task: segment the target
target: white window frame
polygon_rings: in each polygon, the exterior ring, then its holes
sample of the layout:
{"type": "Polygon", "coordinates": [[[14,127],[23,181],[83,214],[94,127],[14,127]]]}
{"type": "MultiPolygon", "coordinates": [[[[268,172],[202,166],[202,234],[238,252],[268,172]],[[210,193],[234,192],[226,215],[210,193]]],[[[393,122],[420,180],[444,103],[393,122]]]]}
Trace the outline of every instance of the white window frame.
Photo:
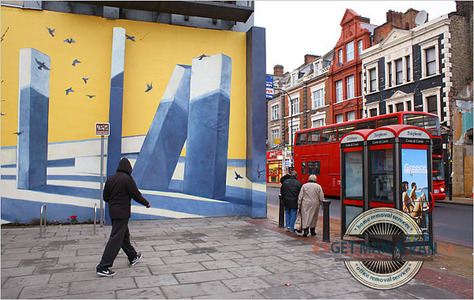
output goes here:
{"type": "Polygon", "coordinates": [[[390,98],[385,100],[386,112],[387,114],[390,113],[389,108],[391,105],[393,108],[393,112],[396,112],[396,104],[403,103],[404,111],[408,111],[408,106],[407,102],[411,102],[411,107],[413,110],[414,106],[414,94],[411,93],[409,94],[404,93],[400,91],[398,91],[390,98]]]}
{"type": "Polygon", "coordinates": [[[355,56],[354,49],[354,41],[352,41],[346,44],[346,62],[354,60],[355,56]]]}
{"type": "Polygon", "coordinates": [[[378,60],[373,62],[372,62],[364,66],[364,70],[366,70],[366,94],[370,94],[379,92],[379,78],[378,74],[379,74],[378,64],[378,60]],[[375,69],[375,82],[376,86],[374,91],[371,91],[371,81],[370,70],[373,70],[371,69],[375,69]]]}
{"type": "Polygon", "coordinates": [[[341,114],[339,114],[335,116],[336,120],[335,119],[336,123],[340,123],[344,122],[344,116],[341,112],[341,114]],[[339,120],[340,119],[342,120],[339,120]]]}
{"type": "Polygon", "coordinates": [[[424,112],[428,112],[428,103],[427,98],[432,96],[436,96],[437,98],[437,107],[438,117],[441,123],[443,121],[441,117],[441,87],[435,87],[433,88],[421,91],[422,95],[423,103],[423,110],[424,112]]]}
{"type": "Polygon", "coordinates": [[[271,106],[271,121],[277,120],[280,119],[280,112],[279,105],[278,103],[271,106]]]}
{"type": "Polygon", "coordinates": [[[404,77],[404,81],[405,83],[409,83],[413,82],[413,56],[411,53],[406,55],[403,58],[403,65],[404,77]],[[407,65],[407,58],[411,58],[409,60],[410,68],[410,72],[408,72],[407,65]],[[408,75],[410,75],[410,80],[408,80],[408,75]]]}
{"type": "Polygon", "coordinates": [[[374,102],[368,103],[366,105],[366,110],[367,112],[366,117],[371,117],[370,114],[370,110],[375,109],[376,109],[377,113],[377,116],[381,115],[380,114],[380,102],[376,101],[378,102],[374,102]]]}
{"type": "Polygon", "coordinates": [[[325,126],[326,124],[325,125],[326,116],[326,112],[322,111],[324,112],[316,112],[315,114],[311,115],[311,124],[312,128],[315,128],[313,125],[315,121],[322,121],[322,125],[320,126],[325,126]]]}
{"type": "Polygon", "coordinates": [[[291,76],[291,85],[294,86],[297,84],[298,78],[298,72],[294,72],[296,73],[292,73],[291,76]]]}
{"type": "Polygon", "coordinates": [[[362,53],[363,49],[363,40],[359,40],[358,43],[358,56],[359,58],[362,53]]]}
{"type": "Polygon", "coordinates": [[[277,126],[276,128],[271,128],[271,140],[272,138],[271,143],[273,145],[275,145],[274,141],[275,139],[279,139],[280,137],[280,130],[277,126]],[[275,134],[276,131],[276,136],[275,134]]]}
{"type": "Polygon", "coordinates": [[[291,95],[291,101],[289,98],[289,108],[290,116],[294,116],[300,113],[299,104],[299,95],[291,95]],[[296,113],[293,108],[293,104],[296,103],[295,108],[296,106],[297,110],[296,113]]]}
{"type": "Polygon", "coordinates": [[[341,63],[342,65],[343,61],[343,50],[341,49],[339,50],[338,51],[338,63],[341,63]]]}
{"type": "Polygon", "coordinates": [[[314,69],[315,74],[318,75],[320,74],[320,62],[318,61],[319,62],[315,62],[313,63],[314,69]]]}
{"type": "Polygon", "coordinates": [[[293,145],[293,139],[296,132],[300,130],[300,126],[299,122],[300,122],[299,118],[292,118],[294,119],[287,121],[289,122],[288,125],[289,143],[291,145],[293,145]]]}
{"type": "Polygon", "coordinates": [[[351,99],[355,97],[355,76],[353,75],[351,75],[346,77],[346,94],[347,98],[345,99],[351,99]],[[352,94],[351,96],[350,94],[350,90],[352,94]],[[353,80],[350,80],[351,79],[353,80]]]}
{"type": "Polygon", "coordinates": [[[394,66],[394,73],[393,71],[394,77],[394,81],[395,85],[401,85],[405,83],[406,82],[406,78],[404,75],[406,71],[404,69],[404,62],[403,58],[399,58],[395,60],[394,60],[392,65],[394,66]],[[401,81],[400,83],[396,82],[398,81],[398,71],[401,71],[401,81]],[[397,62],[400,62],[400,69],[397,68],[397,62]]]}
{"type": "Polygon", "coordinates": [[[336,99],[336,103],[339,103],[343,101],[343,80],[339,80],[335,82],[336,99]],[[339,83],[341,85],[338,87],[339,83]]]}
{"type": "Polygon", "coordinates": [[[325,86],[324,84],[321,84],[311,87],[310,92],[311,90],[311,101],[312,109],[317,109],[325,106],[325,86]],[[321,90],[322,90],[321,100],[321,104],[320,106],[316,106],[315,103],[314,92],[321,90]]]}
{"type": "Polygon", "coordinates": [[[438,41],[438,37],[434,37],[436,38],[420,43],[421,51],[421,57],[422,61],[421,68],[422,70],[421,79],[424,79],[439,75],[440,73],[439,64],[440,66],[439,48],[438,41]],[[427,75],[427,71],[426,64],[427,63],[426,56],[426,50],[432,47],[436,48],[435,49],[436,65],[436,70],[435,74],[429,75],[427,75]]]}

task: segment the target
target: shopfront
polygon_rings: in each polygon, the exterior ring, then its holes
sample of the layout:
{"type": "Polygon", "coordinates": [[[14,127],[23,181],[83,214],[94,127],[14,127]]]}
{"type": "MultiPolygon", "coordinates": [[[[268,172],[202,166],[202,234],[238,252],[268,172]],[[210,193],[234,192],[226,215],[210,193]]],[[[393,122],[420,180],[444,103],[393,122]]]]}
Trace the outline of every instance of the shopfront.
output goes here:
{"type": "Polygon", "coordinates": [[[280,179],[281,178],[283,174],[282,167],[283,155],[281,150],[276,150],[274,151],[267,151],[267,159],[266,157],[267,163],[267,183],[279,183],[280,179]]]}

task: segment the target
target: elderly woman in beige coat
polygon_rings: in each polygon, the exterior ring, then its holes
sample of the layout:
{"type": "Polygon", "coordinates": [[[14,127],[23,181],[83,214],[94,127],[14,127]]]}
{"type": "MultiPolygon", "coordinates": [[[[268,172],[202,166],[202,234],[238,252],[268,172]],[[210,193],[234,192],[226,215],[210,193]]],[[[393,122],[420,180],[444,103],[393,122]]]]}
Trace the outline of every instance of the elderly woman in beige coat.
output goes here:
{"type": "Polygon", "coordinates": [[[298,208],[301,213],[302,225],[303,231],[304,229],[303,237],[307,237],[309,228],[311,231],[311,235],[316,235],[316,231],[315,229],[317,225],[319,209],[324,199],[324,196],[322,188],[319,184],[316,183],[317,175],[309,175],[309,181],[303,185],[300,191],[298,199],[298,208]]]}

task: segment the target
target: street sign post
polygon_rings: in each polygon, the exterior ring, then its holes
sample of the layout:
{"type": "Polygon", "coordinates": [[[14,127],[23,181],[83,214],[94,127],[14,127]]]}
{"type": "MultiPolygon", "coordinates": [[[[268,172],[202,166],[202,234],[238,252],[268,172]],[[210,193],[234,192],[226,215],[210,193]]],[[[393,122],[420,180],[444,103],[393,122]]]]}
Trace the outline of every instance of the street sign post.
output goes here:
{"type": "Polygon", "coordinates": [[[103,176],[103,170],[104,148],[104,136],[109,136],[110,132],[110,124],[108,123],[96,123],[95,130],[96,128],[96,136],[101,136],[101,145],[100,166],[100,226],[103,227],[105,222],[105,213],[103,197],[103,187],[104,183],[103,176]]]}

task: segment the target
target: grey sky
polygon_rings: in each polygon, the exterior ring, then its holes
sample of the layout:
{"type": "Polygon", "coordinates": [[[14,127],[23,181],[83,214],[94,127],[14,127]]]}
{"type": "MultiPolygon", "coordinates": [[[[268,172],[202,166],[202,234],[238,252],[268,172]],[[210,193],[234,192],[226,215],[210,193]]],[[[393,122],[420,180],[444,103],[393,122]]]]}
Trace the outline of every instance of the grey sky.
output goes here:
{"type": "Polygon", "coordinates": [[[276,1],[256,0],[255,5],[255,26],[266,27],[267,73],[272,74],[274,65],[278,64],[283,65],[286,71],[292,71],[304,63],[304,54],[310,54],[323,55],[331,50],[339,39],[341,31],[340,23],[347,8],[353,9],[357,14],[370,19],[372,25],[381,25],[386,22],[386,11],[392,10],[404,13],[410,8],[427,11],[430,21],[442,15],[447,14],[456,10],[455,1],[276,1]]]}

